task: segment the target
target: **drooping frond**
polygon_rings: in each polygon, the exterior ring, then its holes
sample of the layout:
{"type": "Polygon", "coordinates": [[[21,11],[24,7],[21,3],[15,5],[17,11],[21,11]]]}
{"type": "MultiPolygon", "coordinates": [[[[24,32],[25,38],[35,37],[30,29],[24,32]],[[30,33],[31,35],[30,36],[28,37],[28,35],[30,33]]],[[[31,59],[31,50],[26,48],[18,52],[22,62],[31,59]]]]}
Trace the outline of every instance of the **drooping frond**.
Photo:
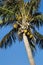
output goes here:
{"type": "Polygon", "coordinates": [[[15,43],[16,36],[15,35],[15,30],[13,29],[7,34],[6,34],[2,40],[1,42],[0,40],[0,47],[5,47],[6,48],[9,44],[9,47],[12,43],[12,39],[15,43]]]}
{"type": "Polygon", "coordinates": [[[43,14],[39,13],[35,13],[34,15],[33,13],[33,16],[31,20],[30,19],[30,23],[31,23],[38,28],[43,25],[43,14]]]}
{"type": "MultiPolygon", "coordinates": [[[[34,26],[35,25],[30,25],[31,30],[32,34],[31,32],[30,36],[28,31],[28,36],[30,43],[31,41],[30,46],[32,45],[33,48],[35,48],[37,44],[42,50],[43,48],[43,35],[38,32],[37,31],[34,26]],[[32,35],[32,37],[30,39],[29,37],[32,35]]],[[[33,49],[33,51],[34,51],[34,50],[33,49]]]]}
{"type": "Polygon", "coordinates": [[[0,17],[2,17],[2,22],[0,24],[2,26],[6,24],[9,24],[10,22],[10,24],[14,22],[16,20],[14,16],[15,15],[9,15],[11,14],[7,13],[5,14],[4,14],[0,17]]]}
{"type": "Polygon", "coordinates": [[[1,6],[0,7],[0,15],[2,18],[2,23],[0,25],[3,25],[9,22],[11,23],[11,21],[14,21],[15,17],[14,16],[14,12],[11,10],[5,7],[1,6]]]}
{"type": "Polygon", "coordinates": [[[19,11],[20,11],[19,7],[20,5],[18,4],[20,3],[14,0],[14,2],[8,2],[10,1],[5,2],[5,5],[4,3],[2,7],[0,4],[0,16],[1,16],[3,21],[2,22],[0,25],[5,24],[9,22],[9,23],[13,22],[14,24],[14,21],[18,20],[16,15],[20,15],[19,11]],[[12,3],[12,4],[11,5],[11,3],[12,3]]]}
{"type": "Polygon", "coordinates": [[[42,36],[39,32],[35,31],[34,34],[36,38],[36,42],[37,40],[36,44],[38,44],[40,48],[43,48],[43,34],[42,36]]]}
{"type": "Polygon", "coordinates": [[[40,0],[30,0],[30,5],[29,10],[30,14],[32,14],[36,12],[39,7],[40,0]]]}
{"type": "Polygon", "coordinates": [[[5,24],[9,24],[10,22],[10,24],[15,22],[16,21],[21,21],[23,17],[25,14],[24,1],[25,0],[14,0],[10,1],[12,0],[8,0],[3,2],[6,3],[1,6],[0,4],[0,15],[2,18],[2,23],[0,23],[1,27],[2,26],[5,24]]]}

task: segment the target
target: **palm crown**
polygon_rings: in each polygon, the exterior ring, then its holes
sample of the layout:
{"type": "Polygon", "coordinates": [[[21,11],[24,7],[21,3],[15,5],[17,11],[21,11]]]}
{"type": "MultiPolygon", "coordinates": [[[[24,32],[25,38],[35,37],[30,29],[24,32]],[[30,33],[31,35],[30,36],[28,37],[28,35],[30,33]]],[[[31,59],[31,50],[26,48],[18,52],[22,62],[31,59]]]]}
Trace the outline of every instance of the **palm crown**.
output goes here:
{"type": "Polygon", "coordinates": [[[0,8],[0,15],[2,18],[2,22],[0,22],[0,24],[1,28],[4,24],[5,26],[9,24],[10,26],[10,23],[13,27],[13,29],[5,36],[4,37],[0,42],[0,47],[6,46],[5,47],[6,49],[7,45],[11,44],[12,42],[12,38],[15,42],[16,37],[16,33],[17,34],[20,41],[23,39],[23,34],[24,32],[27,37],[29,42],[30,42],[30,47],[33,49],[31,50],[35,49],[36,44],[37,42],[42,49],[43,47],[43,35],[42,35],[38,32],[36,31],[35,27],[39,28],[39,26],[42,26],[43,22],[43,14],[42,14],[39,12],[38,11],[40,0],[31,0],[27,2],[24,2],[24,0],[7,0],[0,2],[1,3],[0,8]]]}

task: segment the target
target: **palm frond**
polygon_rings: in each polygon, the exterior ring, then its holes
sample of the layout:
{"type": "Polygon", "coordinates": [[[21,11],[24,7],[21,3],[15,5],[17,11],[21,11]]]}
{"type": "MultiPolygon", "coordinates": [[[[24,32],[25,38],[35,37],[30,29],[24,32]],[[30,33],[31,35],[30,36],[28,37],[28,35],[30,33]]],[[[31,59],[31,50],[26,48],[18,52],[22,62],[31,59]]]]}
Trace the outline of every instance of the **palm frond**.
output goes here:
{"type": "Polygon", "coordinates": [[[21,41],[23,40],[23,34],[22,33],[18,35],[18,40],[21,41]]]}
{"type": "Polygon", "coordinates": [[[6,9],[7,8],[0,7],[0,12],[1,10],[0,14],[1,12],[0,17],[2,17],[2,23],[0,23],[0,25],[4,26],[3,25],[9,22],[10,24],[12,20],[13,22],[15,20],[14,13],[13,11],[6,9]]]}
{"type": "Polygon", "coordinates": [[[34,35],[36,39],[36,44],[38,44],[40,48],[43,48],[43,35],[42,35],[38,32],[35,30],[34,35]]]}
{"type": "Polygon", "coordinates": [[[39,43],[39,46],[42,50],[43,48],[43,39],[41,39],[39,43]]]}
{"type": "MultiPolygon", "coordinates": [[[[43,46],[43,35],[38,32],[37,31],[34,26],[35,25],[30,25],[30,29],[31,28],[33,32],[31,34],[34,36],[30,39],[28,35],[29,40],[31,43],[29,44],[34,45],[35,45],[35,48],[37,44],[42,50],[43,46]]],[[[33,47],[34,49],[34,46],[33,47]]]]}
{"type": "Polygon", "coordinates": [[[2,7],[0,4],[0,17],[2,17],[2,21],[3,20],[1,24],[0,25],[3,25],[9,22],[11,23],[12,20],[14,22],[16,20],[15,16],[15,12],[17,5],[16,7],[17,4],[16,3],[9,5],[11,4],[7,4],[9,3],[8,0],[5,4],[4,3],[2,7]],[[12,9],[12,7],[13,7],[13,8],[12,9]]]}
{"type": "Polygon", "coordinates": [[[11,23],[14,23],[14,21],[18,20],[18,18],[21,18],[19,17],[17,18],[17,16],[16,15],[21,16],[20,12],[22,12],[20,11],[21,9],[20,8],[24,7],[22,6],[24,4],[24,1],[23,0],[18,0],[17,2],[16,0],[13,0],[14,2],[12,2],[12,4],[8,2],[10,2],[10,0],[7,1],[3,6],[0,6],[0,15],[2,17],[2,23],[0,23],[1,26],[3,26],[4,24],[9,24],[10,23],[11,24],[11,23]],[[9,4],[8,3],[9,3],[9,4]],[[21,6],[22,6],[22,7],[21,6]],[[13,8],[12,7],[13,7],[13,8]]]}
{"type": "Polygon", "coordinates": [[[39,7],[40,0],[30,0],[30,4],[29,11],[31,14],[36,12],[39,7]]]}
{"type": "Polygon", "coordinates": [[[12,38],[14,41],[14,43],[16,38],[15,34],[15,30],[13,28],[9,33],[4,36],[4,37],[0,42],[0,47],[5,47],[6,48],[9,44],[9,47],[12,43],[12,38]]]}
{"type": "Polygon", "coordinates": [[[33,18],[30,20],[30,24],[31,23],[38,28],[43,25],[43,14],[39,13],[35,13],[37,14],[33,14],[33,18]]]}

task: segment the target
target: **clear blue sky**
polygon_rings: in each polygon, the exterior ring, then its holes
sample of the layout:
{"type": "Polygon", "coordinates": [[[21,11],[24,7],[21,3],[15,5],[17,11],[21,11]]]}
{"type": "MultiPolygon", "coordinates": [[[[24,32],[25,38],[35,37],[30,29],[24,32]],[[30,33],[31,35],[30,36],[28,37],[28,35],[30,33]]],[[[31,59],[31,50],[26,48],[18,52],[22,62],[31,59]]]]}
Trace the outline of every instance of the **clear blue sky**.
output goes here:
{"type": "MultiPolygon", "coordinates": [[[[29,63],[26,51],[24,45],[23,41],[19,43],[18,39],[17,38],[15,45],[14,42],[13,42],[12,46],[7,48],[8,49],[0,49],[0,65],[29,65],[29,63]]],[[[34,57],[36,65],[43,65],[43,50],[42,50],[37,47],[37,52],[35,53],[35,57],[34,57]]],[[[10,32],[11,26],[10,26],[5,28],[3,27],[4,28],[0,30],[0,41],[4,35],[8,32],[8,28],[10,32]]],[[[41,11],[43,14],[43,0],[41,2],[41,3],[39,11],[41,11]]],[[[39,31],[42,35],[43,33],[43,27],[42,28],[41,27],[39,31]]],[[[28,0],[26,0],[26,1],[27,1],[28,0]]]]}

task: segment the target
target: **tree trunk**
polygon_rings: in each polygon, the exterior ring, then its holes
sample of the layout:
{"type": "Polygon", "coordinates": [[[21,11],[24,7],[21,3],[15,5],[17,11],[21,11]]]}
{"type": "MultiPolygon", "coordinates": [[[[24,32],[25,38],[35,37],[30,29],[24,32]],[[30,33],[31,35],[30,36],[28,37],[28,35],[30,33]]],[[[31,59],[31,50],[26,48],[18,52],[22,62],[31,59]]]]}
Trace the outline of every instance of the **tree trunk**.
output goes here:
{"type": "Polygon", "coordinates": [[[23,34],[23,38],[25,47],[27,52],[28,58],[30,62],[30,65],[35,65],[34,61],[31,50],[28,40],[24,32],[23,34]]]}

